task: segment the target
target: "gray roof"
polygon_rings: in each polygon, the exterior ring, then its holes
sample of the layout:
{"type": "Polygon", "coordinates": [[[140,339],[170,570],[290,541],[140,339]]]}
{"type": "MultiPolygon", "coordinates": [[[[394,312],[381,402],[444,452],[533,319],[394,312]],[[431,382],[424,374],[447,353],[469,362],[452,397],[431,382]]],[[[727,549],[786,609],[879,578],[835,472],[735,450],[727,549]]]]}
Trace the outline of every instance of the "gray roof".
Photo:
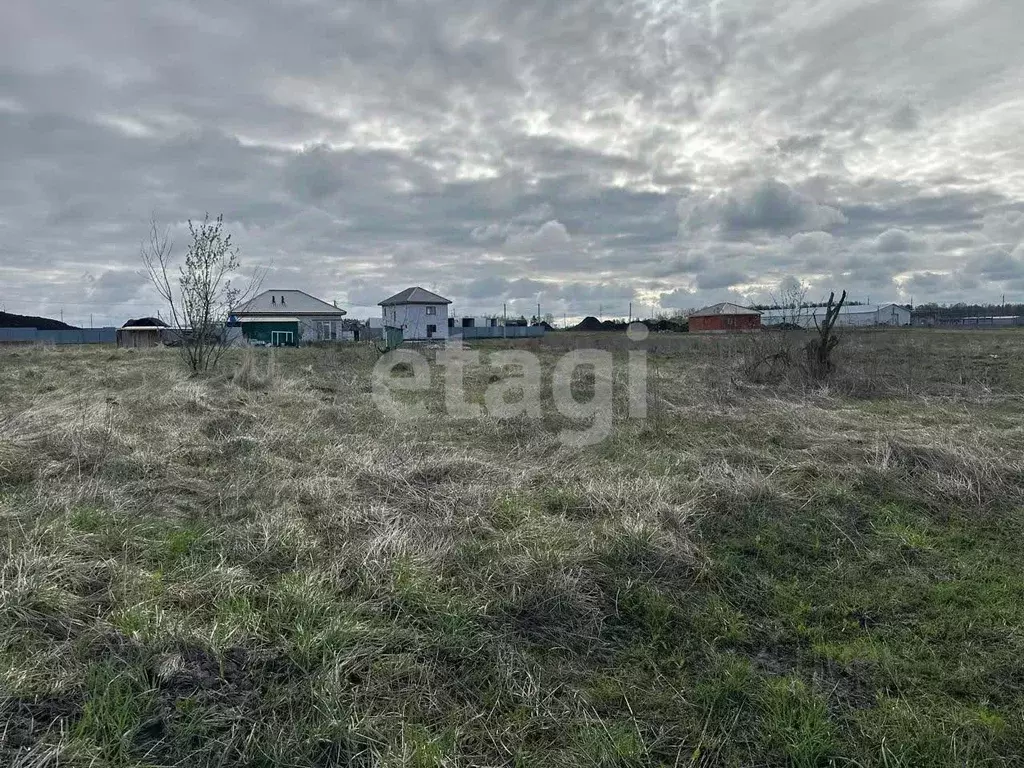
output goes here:
{"type": "MultiPolygon", "coordinates": [[[[766,310],[761,314],[769,318],[820,315],[824,315],[826,307],[804,307],[799,309],[787,308],[778,308],[766,310]]],[[[908,311],[904,306],[889,302],[877,305],[850,305],[844,304],[840,309],[840,315],[859,314],[872,314],[889,310],[894,307],[901,310],[908,311]]]]}
{"type": "Polygon", "coordinates": [[[403,304],[451,304],[452,302],[447,299],[420,287],[412,287],[404,290],[399,293],[380,302],[379,306],[385,306],[403,304]]]}
{"type": "Polygon", "coordinates": [[[341,316],[347,314],[346,311],[299,290],[289,290],[273,289],[264,291],[245,304],[235,309],[233,313],[237,315],[268,314],[278,314],[292,317],[296,315],[332,315],[341,316]]]}
{"type": "Polygon", "coordinates": [[[722,302],[701,309],[690,314],[690,317],[721,316],[722,315],[761,315],[759,311],[750,308],[727,302],[722,302]]]}

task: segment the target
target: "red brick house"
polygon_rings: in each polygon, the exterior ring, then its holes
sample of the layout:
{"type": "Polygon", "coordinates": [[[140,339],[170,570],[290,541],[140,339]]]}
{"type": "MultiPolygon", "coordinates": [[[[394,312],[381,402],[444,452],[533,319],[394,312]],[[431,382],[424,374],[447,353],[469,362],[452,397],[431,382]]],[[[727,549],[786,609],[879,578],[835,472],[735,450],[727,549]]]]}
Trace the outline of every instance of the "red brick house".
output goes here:
{"type": "Polygon", "coordinates": [[[688,328],[690,333],[716,333],[757,331],[761,329],[761,315],[759,311],[726,302],[722,302],[699,310],[689,315],[689,323],[688,328]]]}

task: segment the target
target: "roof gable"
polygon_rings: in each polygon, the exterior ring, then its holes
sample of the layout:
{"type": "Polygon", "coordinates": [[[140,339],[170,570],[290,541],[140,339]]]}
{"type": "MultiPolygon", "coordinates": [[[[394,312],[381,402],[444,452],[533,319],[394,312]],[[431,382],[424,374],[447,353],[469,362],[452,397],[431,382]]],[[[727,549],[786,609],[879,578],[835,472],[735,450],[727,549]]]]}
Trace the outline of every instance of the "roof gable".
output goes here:
{"type": "Polygon", "coordinates": [[[142,317],[144,318],[131,319],[125,322],[122,328],[143,328],[168,327],[168,324],[157,318],[151,317],[142,317]]]}
{"type": "Polygon", "coordinates": [[[759,311],[728,302],[722,302],[701,309],[695,312],[691,313],[690,317],[699,317],[729,315],[761,315],[759,311]]]}
{"type": "Polygon", "coordinates": [[[420,287],[412,287],[404,290],[399,293],[380,302],[379,306],[385,306],[401,304],[451,304],[451,301],[434,293],[420,287]]]}
{"type": "Polygon", "coordinates": [[[346,311],[299,290],[289,290],[273,289],[264,291],[234,311],[235,314],[279,314],[292,316],[299,314],[345,315],[346,311]]]}

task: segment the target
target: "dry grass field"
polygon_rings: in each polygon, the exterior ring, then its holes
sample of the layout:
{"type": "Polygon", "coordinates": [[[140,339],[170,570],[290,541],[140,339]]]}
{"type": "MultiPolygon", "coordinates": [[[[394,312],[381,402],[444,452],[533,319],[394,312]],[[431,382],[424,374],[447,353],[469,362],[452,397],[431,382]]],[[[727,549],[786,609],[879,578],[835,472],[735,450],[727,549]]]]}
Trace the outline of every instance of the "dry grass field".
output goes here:
{"type": "MultiPolygon", "coordinates": [[[[839,370],[826,387],[797,380],[755,384],[741,373],[752,339],[655,335],[636,345],[623,336],[559,333],[518,346],[539,353],[548,368],[568,348],[648,349],[648,420],[617,415],[613,436],[597,445],[570,449],[556,438],[566,419],[547,408],[542,419],[462,420],[446,416],[435,388],[425,417],[401,422],[381,414],[369,396],[374,349],[359,345],[231,354],[215,377],[190,380],[171,350],[125,351],[108,348],[5,348],[0,358],[0,766],[553,766],[983,766],[1024,764],[1024,333],[895,331],[845,334],[839,370]]],[[[467,374],[475,399],[502,374],[482,367],[467,374]]]]}

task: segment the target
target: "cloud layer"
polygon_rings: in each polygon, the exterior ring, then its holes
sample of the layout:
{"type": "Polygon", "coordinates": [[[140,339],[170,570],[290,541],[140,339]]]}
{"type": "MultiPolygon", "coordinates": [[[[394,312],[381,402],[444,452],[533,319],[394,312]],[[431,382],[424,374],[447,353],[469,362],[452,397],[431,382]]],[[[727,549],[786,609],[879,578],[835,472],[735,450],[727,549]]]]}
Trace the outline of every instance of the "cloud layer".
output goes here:
{"type": "Polygon", "coordinates": [[[793,276],[822,294],[835,287],[872,300],[1024,299],[1024,147],[1021,143],[1024,5],[993,0],[911,0],[898,4],[836,0],[687,0],[499,0],[481,5],[463,0],[260,3],[226,0],[205,4],[108,0],[98,6],[39,0],[0,8],[0,306],[98,324],[156,311],[154,298],[138,275],[138,247],[153,213],[171,229],[181,250],[186,219],[222,211],[248,266],[267,265],[273,286],[300,288],[347,306],[357,317],[376,312],[375,301],[414,283],[448,295],[459,312],[536,311],[573,316],[691,308],[718,300],[762,300],[793,276]]]}

